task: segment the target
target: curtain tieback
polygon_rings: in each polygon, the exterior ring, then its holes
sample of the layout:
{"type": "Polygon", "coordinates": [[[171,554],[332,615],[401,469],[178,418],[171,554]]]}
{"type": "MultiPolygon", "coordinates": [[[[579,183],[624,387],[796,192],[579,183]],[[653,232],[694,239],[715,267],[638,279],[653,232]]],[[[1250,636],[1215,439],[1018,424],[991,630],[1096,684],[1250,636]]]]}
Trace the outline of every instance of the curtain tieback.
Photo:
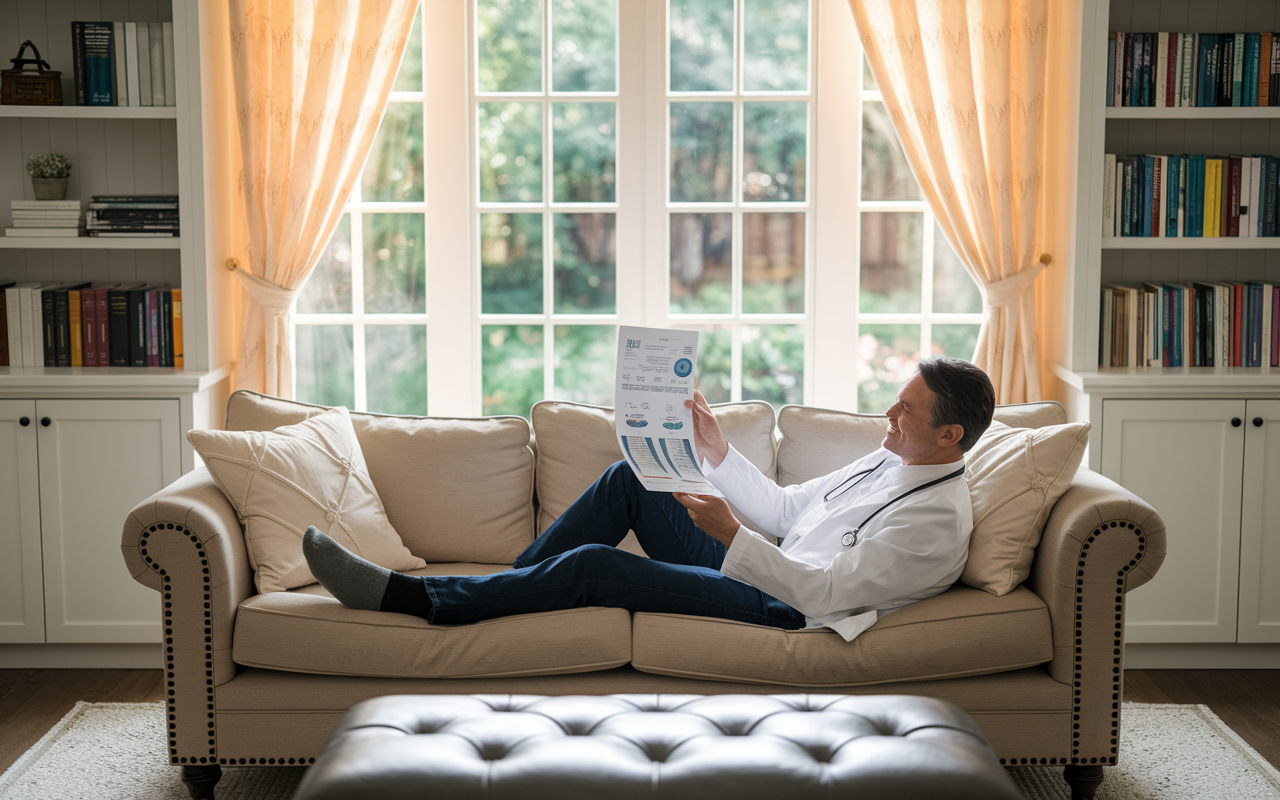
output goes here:
{"type": "Polygon", "coordinates": [[[279,396],[279,376],[291,374],[291,359],[288,346],[288,323],[289,311],[298,292],[280,287],[242,269],[236,269],[233,273],[263,311],[264,321],[266,394],[279,396]]]}
{"type": "Polygon", "coordinates": [[[1035,266],[1004,279],[985,285],[983,289],[984,305],[986,309],[1000,308],[1016,302],[1019,298],[1034,282],[1048,264],[1038,262],[1035,266]]]}

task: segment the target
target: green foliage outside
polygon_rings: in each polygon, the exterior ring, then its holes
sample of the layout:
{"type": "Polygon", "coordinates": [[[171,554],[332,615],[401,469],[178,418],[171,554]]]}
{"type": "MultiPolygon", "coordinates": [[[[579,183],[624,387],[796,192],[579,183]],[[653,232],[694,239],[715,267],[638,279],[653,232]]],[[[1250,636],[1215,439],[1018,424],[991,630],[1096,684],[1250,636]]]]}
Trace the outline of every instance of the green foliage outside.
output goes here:
{"type": "Polygon", "coordinates": [[[296,374],[295,395],[299,401],[331,406],[339,405],[354,409],[353,329],[348,325],[299,325],[295,327],[296,350],[295,354],[296,374]]]}
{"type": "Polygon", "coordinates": [[[540,0],[477,0],[478,86],[480,92],[538,92],[542,90],[542,17],[540,0]]]}
{"type": "Polygon", "coordinates": [[[743,325],[742,330],[742,399],[747,400],[757,399],[767,401],[777,409],[786,404],[798,404],[803,402],[804,328],[798,325],[743,325]]]}
{"type": "Polygon", "coordinates": [[[363,217],[364,250],[363,255],[364,273],[365,313],[425,313],[425,220],[421,213],[365,213],[363,217]]]}
{"type": "Polygon", "coordinates": [[[588,313],[611,314],[616,312],[616,215],[612,213],[594,213],[590,214],[556,214],[554,218],[555,230],[554,253],[555,280],[554,293],[554,309],[556,313],[588,313]]]}
{"type": "Polygon", "coordinates": [[[809,3],[805,0],[746,0],[744,7],[744,89],[748,91],[804,91],[808,89],[809,3]]]}
{"type": "Polygon", "coordinates": [[[743,107],[744,150],[743,161],[743,200],[776,202],[803,201],[806,196],[806,176],[808,113],[808,102],[744,102],[743,107]]]}
{"type": "Polygon", "coordinates": [[[537,202],[542,200],[542,104],[527,102],[479,102],[477,129],[479,142],[480,198],[481,202],[537,202]]]}
{"type": "Polygon", "coordinates": [[[555,202],[611,202],[615,201],[616,147],[615,103],[553,103],[553,121],[554,162],[553,166],[554,196],[555,202]]]}
{"type": "Polygon", "coordinates": [[[669,6],[670,60],[670,91],[677,92],[733,91],[734,86],[734,0],[671,0],[669,6]]]}
{"type": "Polygon", "coordinates": [[[611,92],[617,89],[616,45],[617,9],[616,0],[551,0],[552,86],[556,92],[611,92]]]}
{"type": "Polygon", "coordinates": [[[485,213],[480,215],[481,241],[481,308],[483,313],[542,313],[543,240],[542,213],[485,213]]]}
{"type": "Polygon", "coordinates": [[[482,380],[482,412],[485,416],[505,414],[513,414],[527,417],[533,404],[543,399],[544,362],[543,345],[543,327],[539,325],[483,325],[481,331],[482,380]]]}
{"type": "Polygon", "coordinates": [[[613,406],[617,346],[615,325],[560,325],[554,327],[554,388],[553,395],[555,399],[609,406],[613,406]]]}
{"type": "Polygon", "coordinates": [[[865,413],[884,413],[896,402],[898,388],[913,374],[920,359],[920,326],[915,324],[875,324],[859,326],[859,332],[856,365],[858,372],[858,411],[865,413]]]}
{"type": "Polygon", "coordinates": [[[393,414],[424,415],[428,414],[427,399],[427,329],[420,325],[369,325],[365,327],[366,349],[366,384],[367,406],[369,411],[393,414]]]}

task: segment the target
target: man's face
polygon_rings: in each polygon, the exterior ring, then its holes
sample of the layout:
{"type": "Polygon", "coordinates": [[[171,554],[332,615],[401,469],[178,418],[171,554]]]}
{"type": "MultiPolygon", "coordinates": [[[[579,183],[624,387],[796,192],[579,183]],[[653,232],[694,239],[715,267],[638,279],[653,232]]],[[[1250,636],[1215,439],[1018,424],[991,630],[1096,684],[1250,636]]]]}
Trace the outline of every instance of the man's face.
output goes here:
{"type": "Polygon", "coordinates": [[[934,457],[943,449],[938,440],[942,429],[932,426],[932,413],[936,396],[920,375],[916,374],[901,387],[898,393],[898,401],[886,413],[889,418],[889,427],[882,446],[902,458],[904,463],[909,464],[929,460],[934,457]]]}

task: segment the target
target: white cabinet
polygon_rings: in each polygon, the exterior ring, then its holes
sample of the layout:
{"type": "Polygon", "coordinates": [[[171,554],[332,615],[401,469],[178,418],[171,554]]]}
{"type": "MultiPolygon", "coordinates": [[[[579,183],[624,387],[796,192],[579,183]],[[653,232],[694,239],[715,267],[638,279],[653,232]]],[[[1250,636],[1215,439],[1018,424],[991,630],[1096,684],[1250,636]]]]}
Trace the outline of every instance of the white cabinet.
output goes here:
{"type": "Polygon", "coordinates": [[[0,641],[67,643],[159,643],[160,611],[154,593],[134,581],[123,565],[119,548],[121,526],[134,505],[181,476],[180,401],[175,399],[36,399],[0,400],[0,492],[14,495],[16,514],[8,502],[0,503],[4,534],[0,542],[5,580],[0,591],[0,641]]]}
{"type": "Polygon", "coordinates": [[[1157,580],[1127,598],[1126,639],[1132,643],[1181,643],[1280,642],[1280,592],[1277,588],[1280,560],[1280,438],[1269,433],[1280,425],[1280,401],[1255,399],[1110,399],[1102,402],[1101,471],[1156,507],[1167,525],[1167,555],[1157,580]]]}

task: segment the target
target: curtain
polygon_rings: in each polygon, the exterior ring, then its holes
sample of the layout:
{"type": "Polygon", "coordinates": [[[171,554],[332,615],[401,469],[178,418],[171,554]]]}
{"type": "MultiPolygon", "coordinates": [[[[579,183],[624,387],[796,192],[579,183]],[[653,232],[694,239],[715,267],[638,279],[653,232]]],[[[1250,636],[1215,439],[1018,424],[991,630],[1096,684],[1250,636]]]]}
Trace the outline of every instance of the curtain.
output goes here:
{"type": "Polygon", "coordinates": [[[1049,13],[1047,0],[850,0],[865,53],[909,162],[940,227],[982,291],[985,316],[973,361],[990,375],[1000,404],[1040,399],[1040,364],[1033,285],[1048,262],[1040,260],[1046,239],[1042,227],[1044,189],[1042,163],[1075,155],[1050,151],[1045,134],[1045,94],[1049,13]]]}
{"type": "Polygon", "coordinates": [[[247,295],[235,382],[237,388],[250,388],[285,398],[293,398],[292,369],[288,330],[290,308],[341,218],[343,206],[361,172],[384,111],[419,0],[230,0],[230,52],[235,120],[239,143],[236,255],[240,264],[235,273],[247,295]]]}

